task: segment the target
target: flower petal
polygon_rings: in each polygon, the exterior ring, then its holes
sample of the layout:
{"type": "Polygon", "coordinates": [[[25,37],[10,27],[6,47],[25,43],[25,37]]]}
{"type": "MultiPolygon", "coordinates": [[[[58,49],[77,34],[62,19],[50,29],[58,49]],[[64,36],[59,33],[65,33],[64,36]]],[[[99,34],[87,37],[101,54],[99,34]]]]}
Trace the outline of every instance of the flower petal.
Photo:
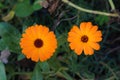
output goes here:
{"type": "Polygon", "coordinates": [[[100,45],[98,43],[92,42],[87,43],[89,44],[89,47],[90,45],[93,49],[98,50],[100,49],[100,45]]]}
{"type": "Polygon", "coordinates": [[[49,33],[49,29],[45,26],[40,25],[36,25],[28,27],[25,31],[26,32],[22,34],[22,37],[20,41],[20,46],[22,49],[22,53],[28,58],[32,58],[30,59],[36,62],[38,62],[40,59],[40,61],[44,61],[48,59],[52,56],[55,51],[55,50],[57,47],[57,41],[55,35],[51,30],[49,33]],[[34,44],[35,40],[38,40],[36,39],[41,39],[43,41],[43,45],[40,47],[36,47],[34,44]]]}
{"type": "Polygon", "coordinates": [[[74,44],[75,43],[70,43],[69,45],[72,50],[74,50],[75,49],[74,44]]]}
{"type": "Polygon", "coordinates": [[[86,44],[84,46],[84,51],[85,55],[90,55],[94,54],[94,50],[89,46],[86,44]]]}
{"type": "Polygon", "coordinates": [[[96,34],[95,32],[94,36],[99,37],[103,36],[102,35],[102,32],[100,31],[96,31],[96,34]]]}
{"type": "Polygon", "coordinates": [[[90,34],[91,32],[94,36],[94,33],[98,30],[98,26],[94,26],[90,29],[90,34]]]}
{"type": "Polygon", "coordinates": [[[102,41],[102,37],[91,37],[90,40],[90,42],[98,42],[102,41]]]}
{"type": "Polygon", "coordinates": [[[41,62],[45,61],[45,56],[43,55],[47,53],[44,53],[42,49],[39,50],[39,55],[37,55],[41,58],[39,58],[41,62]]]}
{"type": "Polygon", "coordinates": [[[38,51],[34,50],[33,51],[33,52],[31,56],[31,60],[36,61],[34,62],[38,62],[39,58],[38,55],[39,55],[38,51]]]}
{"type": "Polygon", "coordinates": [[[82,46],[81,48],[75,48],[75,51],[77,55],[81,55],[83,50],[82,46]]]}
{"type": "Polygon", "coordinates": [[[83,34],[85,34],[86,28],[86,22],[82,22],[80,25],[80,29],[83,34]]]}
{"type": "Polygon", "coordinates": [[[86,25],[86,31],[85,29],[86,34],[89,34],[89,32],[92,27],[92,23],[91,22],[87,22],[86,25]]]}
{"type": "Polygon", "coordinates": [[[79,26],[74,25],[72,29],[71,28],[71,32],[74,32],[78,34],[81,34],[81,32],[79,28],[77,27],[79,26]]]}
{"type": "Polygon", "coordinates": [[[68,34],[68,39],[67,39],[70,44],[69,45],[71,49],[75,51],[77,55],[80,55],[84,49],[84,51],[85,55],[90,55],[94,54],[94,50],[92,49],[99,50],[100,49],[100,45],[96,42],[100,42],[102,39],[102,35],[101,31],[96,31],[98,30],[98,26],[93,26],[91,22],[82,22],[80,25],[80,29],[76,26],[73,27],[68,34]],[[87,36],[87,40],[85,37],[86,41],[85,42],[80,39],[84,37],[82,36],[87,36]]]}

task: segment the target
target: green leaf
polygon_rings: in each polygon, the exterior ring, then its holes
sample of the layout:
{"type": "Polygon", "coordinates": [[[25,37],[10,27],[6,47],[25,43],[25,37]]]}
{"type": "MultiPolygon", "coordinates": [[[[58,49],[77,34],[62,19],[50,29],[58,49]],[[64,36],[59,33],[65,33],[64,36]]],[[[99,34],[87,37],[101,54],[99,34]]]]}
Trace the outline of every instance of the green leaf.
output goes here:
{"type": "Polygon", "coordinates": [[[109,21],[109,17],[108,16],[98,15],[95,19],[96,22],[101,26],[109,21]]]}
{"type": "Polygon", "coordinates": [[[69,80],[74,80],[72,78],[67,72],[63,71],[63,73],[66,79],[69,80]]]}
{"type": "Polygon", "coordinates": [[[35,4],[35,2],[32,7],[33,7],[34,10],[38,10],[42,8],[43,7],[39,4],[35,4]]]}
{"type": "Polygon", "coordinates": [[[22,53],[20,54],[19,55],[17,58],[18,61],[24,59],[22,58],[26,58],[25,57],[22,53]]]}
{"type": "Polygon", "coordinates": [[[16,28],[9,24],[4,22],[1,22],[0,25],[0,36],[2,37],[2,41],[1,39],[0,41],[3,47],[0,48],[7,47],[8,47],[10,51],[19,53],[20,52],[20,48],[19,43],[21,35],[20,33],[16,28]]]}
{"type": "Polygon", "coordinates": [[[94,80],[95,76],[94,73],[90,72],[86,70],[85,72],[82,72],[83,77],[87,79],[94,80]]]}
{"type": "Polygon", "coordinates": [[[7,80],[6,78],[5,67],[4,69],[4,65],[0,60],[0,80],[7,80]]]}
{"type": "Polygon", "coordinates": [[[67,80],[74,80],[72,78],[67,72],[63,71],[61,72],[57,72],[57,76],[58,75],[65,78],[67,80]]]}
{"type": "Polygon", "coordinates": [[[47,72],[50,71],[49,64],[46,62],[42,62],[41,61],[40,66],[43,72],[47,72]]]}
{"type": "Polygon", "coordinates": [[[24,1],[17,4],[15,8],[15,14],[20,17],[25,17],[31,15],[33,12],[34,11],[32,5],[29,5],[31,4],[27,1],[29,0],[24,0],[24,1]],[[25,2],[26,1],[28,2],[25,2]]]}
{"type": "Polygon", "coordinates": [[[3,39],[0,39],[0,50],[4,50],[6,48],[6,44],[5,44],[3,39]]]}
{"type": "Polygon", "coordinates": [[[20,32],[14,27],[8,23],[4,22],[0,22],[0,36],[4,37],[5,36],[9,34],[10,36],[13,35],[15,37],[20,37],[20,32]]]}
{"type": "Polygon", "coordinates": [[[38,62],[35,67],[34,70],[32,77],[32,79],[30,80],[43,80],[43,75],[42,77],[40,66],[40,62],[38,62]]]}
{"type": "Polygon", "coordinates": [[[0,1],[0,9],[3,8],[4,8],[4,6],[0,1]]]}
{"type": "Polygon", "coordinates": [[[59,60],[57,60],[57,58],[53,56],[52,58],[48,60],[48,61],[50,68],[54,70],[55,71],[56,71],[61,67],[62,67],[59,60]]]}
{"type": "Polygon", "coordinates": [[[62,45],[67,42],[67,35],[68,34],[65,33],[61,34],[58,38],[58,47],[62,45]]]}

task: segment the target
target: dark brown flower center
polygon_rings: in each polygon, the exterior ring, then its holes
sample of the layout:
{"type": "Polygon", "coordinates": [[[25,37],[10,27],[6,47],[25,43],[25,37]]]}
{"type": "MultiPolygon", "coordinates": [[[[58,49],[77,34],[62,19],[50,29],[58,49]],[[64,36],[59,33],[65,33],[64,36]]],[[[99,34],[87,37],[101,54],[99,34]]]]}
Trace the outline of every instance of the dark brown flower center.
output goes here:
{"type": "Polygon", "coordinates": [[[88,42],[88,36],[84,35],[81,37],[81,41],[84,43],[88,42]]]}
{"type": "Polygon", "coordinates": [[[34,43],[35,47],[39,48],[43,46],[43,41],[40,39],[36,39],[34,43]]]}

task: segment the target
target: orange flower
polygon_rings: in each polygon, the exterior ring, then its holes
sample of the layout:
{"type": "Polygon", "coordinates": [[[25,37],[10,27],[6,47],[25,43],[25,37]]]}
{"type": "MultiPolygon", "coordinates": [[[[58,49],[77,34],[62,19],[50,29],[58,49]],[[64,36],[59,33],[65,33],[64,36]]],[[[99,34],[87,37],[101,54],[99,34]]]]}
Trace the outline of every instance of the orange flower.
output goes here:
{"type": "Polygon", "coordinates": [[[80,55],[82,52],[83,50],[85,55],[90,55],[94,54],[94,50],[99,50],[100,49],[100,45],[97,43],[100,42],[102,39],[102,34],[100,30],[98,30],[98,26],[93,26],[91,22],[83,22],[80,24],[80,28],[77,27],[79,26],[74,25],[73,27],[68,34],[68,42],[70,42],[69,46],[70,46],[71,49],[75,51],[77,55],[80,55]]]}
{"type": "Polygon", "coordinates": [[[30,57],[33,61],[38,62],[39,60],[43,62],[44,61],[45,61],[51,57],[55,51],[55,50],[57,47],[57,41],[55,35],[51,30],[49,33],[49,29],[45,26],[39,25],[36,25],[32,26],[26,29],[25,31],[26,32],[22,34],[22,39],[21,37],[20,45],[22,49],[22,53],[29,59],[30,57]]]}

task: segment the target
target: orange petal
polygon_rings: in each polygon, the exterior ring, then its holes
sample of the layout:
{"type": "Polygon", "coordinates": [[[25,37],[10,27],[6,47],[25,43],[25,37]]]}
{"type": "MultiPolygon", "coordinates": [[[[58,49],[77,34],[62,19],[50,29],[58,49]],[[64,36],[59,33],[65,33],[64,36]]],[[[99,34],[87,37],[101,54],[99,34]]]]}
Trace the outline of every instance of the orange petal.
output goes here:
{"type": "Polygon", "coordinates": [[[48,59],[49,58],[46,58],[44,54],[47,54],[45,53],[44,53],[43,49],[39,50],[40,53],[39,54],[40,61],[42,62],[48,59]]]}
{"type": "Polygon", "coordinates": [[[79,26],[74,25],[70,32],[74,32],[78,34],[81,34],[81,32],[79,28],[77,27],[79,26]]]}
{"type": "Polygon", "coordinates": [[[53,56],[53,52],[55,52],[56,47],[57,49],[57,41],[55,36],[53,32],[51,31],[50,33],[49,30],[47,27],[40,25],[35,25],[33,26],[32,26],[26,29],[25,33],[23,34],[21,39],[20,41],[20,45],[22,49],[22,53],[28,58],[31,58],[32,60],[37,62],[40,58],[41,61],[44,61],[51,57],[52,54],[53,56]],[[37,38],[38,40],[38,38],[42,39],[44,44],[43,45],[43,46],[39,48],[35,47],[34,42],[37,38]]]}
{"type": "Polygon", "coordinates": [[[41,38],[42,35],[43,37],[43,33],[42,30],[43,32],[43,27],[38,26],[40,25],[35,25],[34,27],[34,31],[36,34],[37,38],[41,38]]]}
{"type": "Polygon", "coordinates": [[[101,31],[97,31],[94,35],[94,36],[101,37],[102,36],[102,32],[101,31]]]}
{"type": "Polygon", "coordinates": [[[54,34],[50,32],[49,33],[46,37],[43,38],[45,46],[50,47],[53,49],[57,47],[57,41],[54,34]]]}
{"type": "Polygon", "coordinates": [[[92,27],[92,23],[91,22],[87,22],[86,25],[86,30],[85,31],[87,35],[92,27]]]}
{"type": "Polygon", "coordinates": [[[37,38],[45,37],[43,36],[49,33],[48,32],[46,33],[47,32],[43,29],[47,27],[43,27],[42,25],[35,25],[34,30],[36,32],[37,38]]]}
{"type": "Polygon", "coordinates": [[[22,41],[20,44],[21,48],[34,48],[34,44],[32,42],[28,42],[22,41]]]}
{"type": "Polygon", "coordinates": [[[94,54],[94,51],[89,45],[85,44],[84,47],[84,51],[85,55],[90,55],[94,54]]]}
{"type": "Polygon", "coordinates": [[[68,38],[79,38],[83,35],[82,34],[78,34],[74,32],[69,32],[68,34],[68,38]]]}
{"type": "Polygon", "coordinates": [[[44,53],[47,53],[43,55],[46,57],[46,60],[50,58],[54,53],[54,52],[49,51],[51,50],[46,51],[48,50],[44,51],[44,53]]]}
{"type": "Polygon", "coordinates": [[[39,54],[37,49],[32,51],[31,59],[36,62],[38,62],[39,58],[39,56],[36,56],[39,54]]]}
{"type": "Polygon", "coordinates": [[[75,48],[75,51],[77,55],[81,55],[81,54],[83,50],[83,48],[75,48]]]}
{"type": "Polygon", "coordinates": [[[36,32],[34,28],[35,27],[28,27],[30,28],[26,29],[26,34],[25,32],[26,36],[28,35],[32,38],[30,39],[35,38],[37,37],[36,32]]]}
{"type": "Polygon", "coordinates": [[[98,50],[100,49],[100,45],[98,43],[92,42],[87,43],[89,44],[89,47],[90,45],[93,49],[98,50]]]}
{"type": "Polygon", "coordinates": [[[98,26],[94,26],[90,29],[90,33],[94,34],[98,29],[98,26]]]}
{"type": "Polygon", "coordinates": [[[72,42],[71,44],[70,42],[70,47],[72,50],[80,46],[78,44],[77,42],[72,42]]]}
{"type": "Polygon", "coordinates": [[[83,34],[85,33],[86,27],[86,22],[82,22],[80,25],[80,29],[83,34]]]}
{"type": "Polygon", "coordinates": [[[92,42],[98,42],[102,41],[102,37],[91,37],[89,41],[92,42]]]}
{"type": "Polygon", "coordinates": [[[49,28],[45,26],[44,26],[43,30],[43,34],[46,35],[49,33],[49,28]]]}
{"type": "Polygon", "coordinates": [[[67,41],[68,39],[68,42],[80,42],[80,38],[78,37],[68,37],[67,41]]]}
{"type": "MultiPolygon", "coordinates": [[[[33,51],[23,49],[22,52],[28,59],[31,58],[32,52],[33,51]]],[[[32,49],[31,48],[31,50],[32,50],[32,49]]]]}
{"type": "Polygon", "coordinates": [[[50,33],[46,35],[48,36],[43,36],[46,38],[44,39],[54,40],[55,38],[55,36],[53,32],[48,32],[50,33]]]}
{"type": "Polygon", "coordinates": [[[75,47],[73,43],[70,43],[69,45],[72,50],[76,48],[75,47]]]}

